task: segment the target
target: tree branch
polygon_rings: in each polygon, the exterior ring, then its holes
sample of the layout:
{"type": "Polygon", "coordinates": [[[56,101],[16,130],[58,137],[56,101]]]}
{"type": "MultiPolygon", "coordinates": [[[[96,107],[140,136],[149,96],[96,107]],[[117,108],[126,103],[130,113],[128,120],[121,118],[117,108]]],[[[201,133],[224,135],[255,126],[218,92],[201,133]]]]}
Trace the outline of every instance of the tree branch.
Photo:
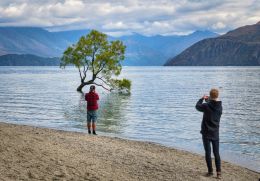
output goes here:
{"type": "Polygon", "coordinates": [[[105,89],[109,91],[113,90],[111,89],[109,89],[100,84],[98,84],[94,82],[92,83],[98,86],[100,86],[105,89]]]}
{"type": "Polygon", "coordinates": [[[106,81],[101,78],[103,77],[95,77],[100,80],[105,84],[108,86],[110,86],[106,81]]]}
{"type": "Polygon", "coordinates": [[[101,63],[97,72],[95,75],[96,77],[97,75],[98,74],[104,69],[104,68],[106,64],[107,63],[101,63]],[[102,67],[101,68],[101,66],[102,66],[102,67]]]}
{"type": "Polygon", "coordinates": [[[79,75],[80,73],[81,82],[85,81],[83,80],[81,72],[80,67],[78,67],[79,75]]]}
{"type": "Polygon", "coordinates": [[[85,80],[87,72],[89,69],[89,65],[90,64],[86,63],[87,65],[87,69],[85,65],[84,66],[84,70],[83,71],[84,75],[83,79],[85,80]]]}
{"type": "Polygon", "coordinates": [[[94,64],[96,51],[97,51],[95,47],[94,46],[94,50],[92,56],[92,60],[91,64],[92,62],[93,75],[94,76],[95,71],[94,64]]]}

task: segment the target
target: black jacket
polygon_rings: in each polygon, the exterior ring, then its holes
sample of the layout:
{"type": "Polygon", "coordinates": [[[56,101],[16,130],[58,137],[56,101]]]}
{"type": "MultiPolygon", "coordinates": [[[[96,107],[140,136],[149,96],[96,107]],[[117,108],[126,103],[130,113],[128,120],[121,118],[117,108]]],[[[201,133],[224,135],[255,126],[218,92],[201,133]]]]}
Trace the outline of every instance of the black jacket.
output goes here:
{"type": "Polygon", "coordinates": [[[203,103],[203,98],[199,99],[199,100],[196,105],[196,109],[199,111],[204,113],[203,115],[203,119],[201,125],[201,134],[205,137],[209,139],[218,140],[219,138],[219,128],[220,120],[222,112],[222,103],[221,101],[217,101],[211,100],[209,102],[205,103],[203,103]]]}

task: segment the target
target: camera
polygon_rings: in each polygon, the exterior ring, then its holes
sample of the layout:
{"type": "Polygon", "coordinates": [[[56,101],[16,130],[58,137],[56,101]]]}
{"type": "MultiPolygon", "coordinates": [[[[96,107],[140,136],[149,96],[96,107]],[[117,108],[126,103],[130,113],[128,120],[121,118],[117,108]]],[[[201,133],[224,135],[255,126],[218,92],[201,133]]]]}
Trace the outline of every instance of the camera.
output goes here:
{"type": "Polygon", "coordinates": [[[205,102],[209,102],[210,100],[210,96],[206,96],[204,97],[205,101],[205,102]]]}

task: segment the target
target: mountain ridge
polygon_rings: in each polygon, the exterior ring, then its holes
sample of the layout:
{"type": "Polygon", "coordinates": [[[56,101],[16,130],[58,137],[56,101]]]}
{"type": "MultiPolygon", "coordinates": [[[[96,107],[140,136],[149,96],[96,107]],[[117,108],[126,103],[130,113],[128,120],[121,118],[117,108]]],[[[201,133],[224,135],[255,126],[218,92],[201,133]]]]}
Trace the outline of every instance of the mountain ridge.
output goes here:
{"type": "MultiPolygon", "coordinates": [[[[61,57],[64,50],[70,45],[77,42],[80,37],[87,34],[91,30],[76,30],[53,32],[48,31],[42,28],[34,27],[0,27],[0,55],[11,54],[32,54],[43,57],[61,57]]],[[[189,35],[176,36],[178,35],[164,36],[158,35],[149,37],[136,33],[127,36],[115,37],[108,36],[109,40],[113,40],[118,39],[123,41],[126,46],[126,58],[123,65],[135,65],[139,66],[154,65],[163,65],[167,59],[176,55],[189,46],[196,42],[205,38],[218,36],[218,34],[205,31],[197,31],[189,35]]]]}
{"type": "Polygon", "coordinates": [[[260,66],[260,23],[252,25],[247,25],[228,32],[225,34],[215,38],[208,38],[200,41],[191,46],[178,55],[172,58],[164,64],[167,66],[260,66]]]}
{"type": "Polygon", "coordinates": [[[22,55],[14,54],[6,54],[8,55],[4,55],[0,56],[0,66],[59,66],[60,64],[60,59],[57,57],[50,58],[40,57],[35,55],[29,54],[20,54],[22,55]]]}

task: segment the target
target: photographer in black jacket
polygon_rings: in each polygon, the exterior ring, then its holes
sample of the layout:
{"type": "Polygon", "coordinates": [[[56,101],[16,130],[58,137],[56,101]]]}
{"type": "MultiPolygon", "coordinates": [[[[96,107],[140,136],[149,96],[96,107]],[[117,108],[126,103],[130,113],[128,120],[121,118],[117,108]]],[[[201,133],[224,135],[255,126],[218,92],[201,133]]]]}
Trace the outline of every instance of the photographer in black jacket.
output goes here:
{"type": "Polygon", "coordinates": [[[203,143],[205,151],[205,157],[207,165],[208,171],[207,175],[205,176],[213,176],[213,172],[211,156],[211,147],[210,143],[212,143],[213,151],[215,159],[215,162],[217,174],[217,178],[221,179],[221,161],[219,153],[219,128],[220,120],[222,112],[222,102],[217,100],[218,98],[219,93],[218,89],[211,89],[210,92],[210,97],[204,95],[201,99],[199,99],[196,105],[196,109],[199,111],[204,113],[203,115],[203,119],[201,125],[201,131],[203,143]],[[207,102],[203,103],[203,101],[204,100],[207,102]]]}

